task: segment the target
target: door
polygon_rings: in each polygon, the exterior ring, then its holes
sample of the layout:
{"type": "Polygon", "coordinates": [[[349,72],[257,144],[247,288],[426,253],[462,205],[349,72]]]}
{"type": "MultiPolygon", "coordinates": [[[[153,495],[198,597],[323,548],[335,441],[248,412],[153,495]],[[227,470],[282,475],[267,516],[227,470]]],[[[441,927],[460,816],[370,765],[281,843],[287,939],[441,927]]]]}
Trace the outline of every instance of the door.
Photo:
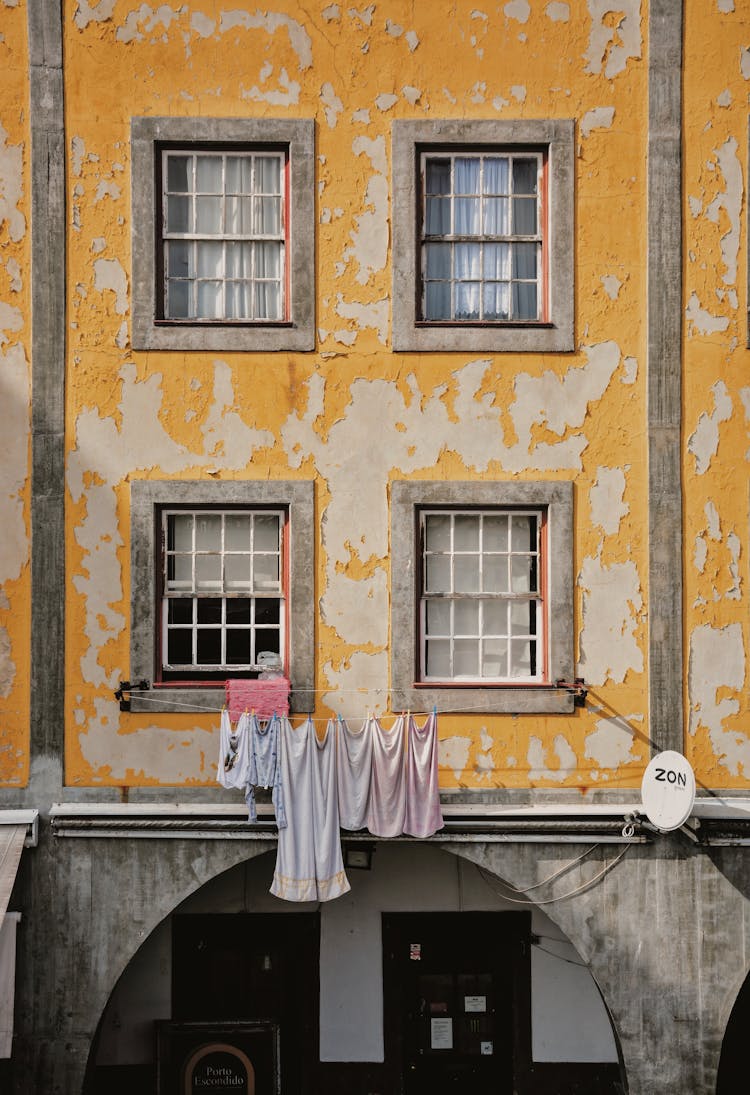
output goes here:
{"type": "Polygon", "coordinates": [[[497,1095],[522,1090],[530,1061],[529,917],[526,913],[438,913],[434,914],[391,914],[383,916],[384,984],[386,1059],[395,1073],[400,1073],[403,1095],[497,1095]]]}

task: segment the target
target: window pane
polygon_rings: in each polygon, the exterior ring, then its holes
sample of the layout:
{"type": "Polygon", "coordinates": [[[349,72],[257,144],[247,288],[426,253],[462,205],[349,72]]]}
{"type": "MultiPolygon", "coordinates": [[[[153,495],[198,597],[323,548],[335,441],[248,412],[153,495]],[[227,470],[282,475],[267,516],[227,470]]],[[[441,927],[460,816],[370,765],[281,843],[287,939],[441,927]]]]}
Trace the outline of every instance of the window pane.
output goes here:
{"type": "Polygon", "coordinates": [[[537,255],[538,245],[534,243],[518,243],[513,245],[512,274],[513,278],[526,279],[537,279],[537,255]]]}
{"type": "Polygon", "coordinates": [[[446,639],[428,640],[426,644],[426,676],[440,678],[447,678],[451,677],[450,660],[450,640],[446,639]]]}
{"type": "Polygon", "coordinates": [[[173,281],[168,281],[167,286],[166,317],[174,319],[189,318],[191,313],[190,310],[190,287],[189,283],[182,281],[177,282],[173,281]]]}
{"type": "Polygon", "coordinates": [[[193,582],[192,565],[193,556],[189,555],[169,556],[167,571],[167,583],[170,588],[181,589],[192,589],[193,582]]]}
{"type": "Polygon", "coordinates": [[[484,515],[483,520],[483,547],[485,551],[508,551],[508,515],[484,515]]]}
{"type": "Polygon", "coordinates": [[[532,674],[532,644],[528,641],[513,641],[511,644],[511,655],[510,674],[512,677],[523,676],[528,676],[532,674]]]}
{"type": "Polygon", "coordinates": [[[511,245],[507,243],[489,243],[484,245],[484,276],[486,280],[502,280],[509,281],[511,276],[511,245]]]}
{"type": "Polygon", "coordinates": [[[230,282],[225,283],[225,319],[247,319],[252,318],[252,283],[246,281],[240,282],[230,282]]]}
{"type": "Polygon", "coordinates": [[[456,157],[454,164],[454,193],[459,194],[479,194],[480,163],[479,157],[456,157]]]}
{"type": "Polygon", "coordinates": [[[226,632],[226,665],[251,665],[251,630],[234,629],[226,632]]]}
{"type": "Polygon", "coordinates": [[[187,193],[190,189],[190,169],[192,157],[188,156],[169,155],[167,158],[167,191],[174,192],[187,193]]]}
{"type": "Polygon", "coordinates": [[[252,602],[250,598],[226,598],[226,623],[229,625],[249,625],[251,622],[251,612],[252,602]]]}
{"type": "Polygon", "coordinates": [[[227,515],[225,519],[225,549],[229,551],[249,551],[251,544],[250,536],[251,520],[250,515],[227,515]]]}
{"type": "Polygon", "coordinates": [[[511,634],[515,636],[520,635],[531,635],[535,634],[536,624],[536,602],[532,601],[530,602],[512,602],[510,606],[510,618],[511,634]]]}
{"type": "Polygon", "coordinates": [[[282,242],[264,242],[255,245],[256,277],[280,278],[281,270],[282,242]]]}
{"type": "Polygon", "coordinates": [[[243,225],[243,202],[240,197],[230,196],[225,199],[225,219],[224,230],[227,235],[241,235],[244,231],[251,232],[251,224],[243,225]]]}
{"type": "Polygon", "coordinates": [[[281,318],[280,305],[280,285],[276,282],[263,282],[255,284],[255,319],[262,319],[277,320],[281,318]]]}
{"type": "Polygon", "coordinates": [[[167,247],[167,253],[168,257],[167,264],[168,274],[173,277],[178,277],[185,278],[190,276],[191,272],[191,265],[190,261],[192,249],[192,245],[187,242],[170,241],[167,247]]]}
{"type": "Polygon", "coordinates": [[[258,189],[261,193],[268,194],[279,194],[281,190],[280,165],[280,160],[276,157],[261,157],[256,159],[256,169],[258,176],[258,189]]]}
{"type": "Polygon", "coordinates": [[[455,235],[480,235],[480,200],[476,198],[456,198],[455,203],[455,235]]]}
{"type": "Polygon", "coordinates": [[[278,625],[280,620],[280,601],[276,598],[260,598],[255,603],[255,623],[258,625],[278,625]]]}
{"type": "Polygon", "coordinates": [[[487,320],[507,320],[510,316],[510,287],[508,283],[491,282],[483,286],[483,318],[487,320]]]}
{"type": "Polygon", "coordinates": [[[225,192],[228,194],[238,194],[242,192],[242,169],[243,157],[227,156],[225,163],[225,192]]]}
{"type": "Polygon", "coordinates": [[[256,653],[256,659],[261,652],[280,653],[280,633],[278,629],[262,628],[258,628],[255,633],[256,653]]]}
{"type": "Polygon", "coordinates": [[[483,193],[488,194],[500,194],[505,195],[509,193],[509,160],[504,157],[487,157],[484,161],[484,180],[483,193]]]}
{"type": "Polygon", "coordinates": [[[455,248],[455,278],[460,279],[478,279],[481,275],[480,265],[481,261],[481,245],[477,243],[456,243],[455,248]]]}
{"type": "Polygon", "coordinates": [[[506,235],[510,234],[510,201],[506,198],[486,198],[483,204],[483,231],[485,235],[491,236],[506,235]]]}
{"type": "Polygon", "coordinates": [[[537,288],[535,283],[513,282],[512,287],[513,316],[519,319],[536,319],[538,315],[537,294],[537,288]]]}
{"type": "Polygon", "coordinates": [[[192,514],[176,515],[168,517],[168,548],[171,550],[186,551],[192,551],[193,518],[192,514]]]}
{"type": "Polygon", "coordinates": [[[460,282],[455,285],[456,302],[455,311],[455,318],[463,320],[474,320],[479,319],[480,282],[460,282]]]}
{"type": "Polygon", "coordinates": [[[426,546],[428,550],[435,551],[449,550],[451,545],[450,535],[451,519],[448,515],[428,515],[425,519],[426,546]]]}
{"type": "Polygon", "coordinates": [[[192,624],[193,620],[193,600],[186,598],[170,598],[168,602],[168,623],[173,624],[192,624]]]}
{"type": "Polygon", "coordinates": [[[454,549],[458,551],[476,551],[479,547],[479,533],[480,517],[471,515],[457,515],[455,519],[454,532],[454,549]]]}
{"type": "Polygon", "coordinates": [[[513,198],[513,233],[516,235],[535,235],[537,231],[536,208],[537,210],[536,199],[532,198],[513,198]]]}
{"type": "Polygon", "coordinates": [[[450,210],[450,199],[428,197],[426,201],[426,221],[425,228],[426,234],[432,236],[449,235],[451,231],[450,210]]]}
{"type": "Polygon", "coordinates": [[[223,317],[222,290],[222,283],[217,280],[197,283],[197,316],[206,319],[217,319],[223,317]]]}
{"type": "Polygon", "coordinates": [[[262,590],[277,589],[279,586],[279,560],[278,556],[267,555],[254,556],[254,588],[262,590]]]}
{"type": "Polygon", "coordinates": [[[225,246],[225,268],[227,277],[249,277],[252,272],[252,244],[227,242],[225,246]]]}
{"type": "Polygon", "coordinates": [[[254,231],[260,234],[269,235],[278,235],[281,228],[281,212],[280,199],[275,197],[262,197],[255,199],[254,209],[255,213],[255,220],[254,231]]]}
{"type": "Polygon", "coordinates": [[[427,243],[426,248],[426,277],[433,279],[439,278],[449,279],[451,275],[451,261],[452,245],[448,243],[427,243]]]}
{"type": "Polygon", "coordinates": [[[507,635],[507,613],[508,607],[507,602],[495,600],[486,600],[482,602],[482,633],[485,635],[507,635]]]}
{"type": "Polygon", "coordinates": [[[221,197],[196,197],[196,232],[203,234],[211,234],[218,235],[221,231],[221,221],[222,201],[221,197]]]}
{"type": "Polygon", "coordinates": [[[516,158],[513,163],[513,190],[514,194],[536,195],[537,191],[538,164],[536,159],[528,159],[516,158]]]}
{"type": "Polygon", "coordinates": [[[196,664],[201,665],[221,665],[221,630],[212,628],[197,631],[197,655],[196,664]]]}
{"type": "Polygon", "coordinates": [[[256,514],[254,521],[254,550],[259,551],[279,551],[279,517],[274,514],[256,514]]]}
{"type": "Polygon", "coordinates": [[[427,282],[425,288],[425,307],[424,318],[428,320],[441,320],[451,318],[451,284],[444,282],[427,282]]]}
{"type": "Polygon", "coordinates": [[[178,629],[169,629],[167,636],[167,645],[166,660],[168,664],[178,665],[185,664],[191,664],[193,660],[192,647],[192,631],[188,629],[178,629]]]}
{"type": "Polygon", "coordinates": [[[446,160],[427,160],[426,167],[426,194],[450,194],[450,161],[446,160]]]}
{"type": "Polygon", "coordinates": [[[196,190],[203,193],[218,194],[223,193],[222,178],[222,156],[206,156],[202,155],[197,157],[196,170],[196,190]]]}
{"type": "Polygon", "coordinates": [[[511,551],[536,551],[536,518],[530,515],[513,515],[511,522],[511,551]]]}
{"type": "Polygon", "coordinates": [[[181,197],[169,196],[167,199],[167,230],[171,233],[185,233],[191,231],[191,203],[192,199],[188,197],[181,197]]]}
{"type": "Polygon", "coordinates": [[[221,589],[221,557],[217,555],[203,555],[195,557],[195,575],[196,589],[221,589]]]}
{"type": "Polygon", "coordinates": [[[454,556],[454,589],[456,593],[479,592],[479,557],[475,555],[454,556]]]}
{"type": "Polygon", "coordinates": [[[483,592],[501,593],[509,592],[508,561],[508,555],[490,555],[484,557],[483,572],[483,592]]]}
{"type": "Polygon", "coordinates": [[[251,589],[251,564],[249,555],[226,555],[224,561],[224,588],[228,590],[251,589]]]}
{"type": "Polygon", "coordinates": [[[219,278],[224,276],[224,266],[223,244],[219,242],[200,242],[196,243],[197,251],[197,271],[198,277],[210,277],[219,278]]]}
{"type": "Polygon", "coordinates": [[[454,624],[453,631],[454,635],[473,636],[479,636],[479,601],[454,601],[454,624]]]}
{"type": "Polygon", "coordinates": [[[533,591],[532,579],[531,560],[527,557],[514,556],[511,560],[511,591],[514,593],[523,593],[533,591]]]}
{"type": "Polygon", "coordinates": [[[450,634],[450,602],[442,600],[429,600],[426,606],[426,628],[428,635],[441,635],[446,636],[450,634]]]}
{"type": "Polygon", "coordinates": [[[202,598],[197,598],[197,624],[222,624],[222,612],[223,602],[222,598],[202,598]]]}
{"type": "Polygon", "coordinates": [[[450,556],[428,555],[425,561],[425,587],[428,592],[451,592],[450,575],[450,556]]]}
{"type": "Polygon", "coordinates": [[[197,550],[219,550],[221,546],[221,539],[222,517],[217,514],[201,514],[196,517],[196,538],[195,545],[197,550]]]}
{"type": "Polygon", "coordinates": [[[475,677],[479,675],[479,640],[463,639],[457,639],[454,643],[454,676],[458,677],[463,676],[475,677]]]}
{"type": "Polygon", "coordinates": [[[482,644],[482,664],[481,673],[482,677],[503,677],[507,675],[507,666],[508,644],[506,639],[485,639],[482,644]]]}

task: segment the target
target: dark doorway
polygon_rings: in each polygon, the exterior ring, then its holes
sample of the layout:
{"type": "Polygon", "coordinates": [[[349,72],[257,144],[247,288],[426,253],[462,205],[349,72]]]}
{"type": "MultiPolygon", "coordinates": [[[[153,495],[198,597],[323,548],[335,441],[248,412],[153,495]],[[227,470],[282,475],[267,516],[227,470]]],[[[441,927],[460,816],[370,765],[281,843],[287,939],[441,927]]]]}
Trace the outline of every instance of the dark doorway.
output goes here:
{"type": "Polygon", "coordinates": [[[491,1095],[502,1095],[525,1091],[530,1062],[530,1000],[529,913],[491,913],[388,914],[383,916],[385,1035],[386,1060],[394,1072],[403,1076],[403,1095],[491,1095]]]}
{"type": "Polygon", "coordinates": [[[747,1049],[750,1032],[750,975],[744,982],[737,997],[729,1019],[722,1044],[717,1081],[717,1095],[745,1095],[748,1089],[747,1049]]]}
{"type": "Polygon", "coordinates": [[[317,1095],[314,1080],[318,1058],[319,1032],[319,914],[270,915],[252,914],[215,914],[174,916],[172,924],[173,965],[172,1014],[174,1020],[205,1022],[220,1021],[253,1021],[274,1024],[279,1030],[281,1086],[284,1095],[317,1095]]]}

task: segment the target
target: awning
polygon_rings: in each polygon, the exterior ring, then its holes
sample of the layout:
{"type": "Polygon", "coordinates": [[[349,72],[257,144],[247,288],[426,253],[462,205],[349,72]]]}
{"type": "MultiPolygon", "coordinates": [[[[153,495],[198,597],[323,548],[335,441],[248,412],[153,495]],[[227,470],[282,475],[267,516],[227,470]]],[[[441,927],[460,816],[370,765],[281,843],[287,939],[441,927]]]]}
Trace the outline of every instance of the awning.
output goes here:
{"type": "Polygon", "coordinates": [[[28,824],[5,824],[0,811],[0,927],[5,915],[16,875],[28,828],[28,824]]]}
{"type": "Polygon", "coordinates": [[[14,1013],[16,941],[16,929],[21,914],[6,911],[15,880],[23,846],[36,844],[38,816],[38,810],[0,810],[0,1058],[11,1057],[14,1013]]]}

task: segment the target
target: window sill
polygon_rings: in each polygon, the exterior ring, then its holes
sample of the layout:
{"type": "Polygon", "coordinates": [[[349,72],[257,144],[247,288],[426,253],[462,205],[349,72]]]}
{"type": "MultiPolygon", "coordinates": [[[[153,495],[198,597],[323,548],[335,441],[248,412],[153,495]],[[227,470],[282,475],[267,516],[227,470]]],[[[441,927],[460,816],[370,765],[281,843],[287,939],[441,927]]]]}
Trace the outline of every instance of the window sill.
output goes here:
{"type": "Polygon", "coordinates": [[[574,709],[574,695],[567,689],[548,684],[504,685],[438,685],[423,683],[413,683],[411,687],[393,688],[391,696],[393,710],[427,711],[435,708],[440,712],[488,714],[571,714],[574,709]]]}
{"type": "Polygon", "coordinates": [[[435,323],[415,320],[412,324],[399,324],[394,320],[393,339],[393,350],[405,352],[515,352],[519,353],[538,352],[572,352],[575,348],[572,321],[563,328],[551,323],[520,323],[511,321],[500,324],[483,323],[477,324],[459,322],[435,323]]]}
{"type": "Polygon", "coordinates": [[[312,325],[298,326],[288,323],[278,323],[263,325],[241,323],[185,322],[166,320],[157,320],[152,324],[140,323],[134,317],[132,340],[134,349],[149,350],[178,351],[270,352],[279,351],[306,351],[315,349],[315,334],[312,325]]]}
{"type": "Polygon", "coordinates": [[[223,684],[208,686],[189,686],[179,687],[158,685],[147,691],[142,692],[134,690],[130,695],[130,711],[140,713],[185,713],[197,715],[201,713],[218,713],[225,702],[225,688],[223,684]]]}

